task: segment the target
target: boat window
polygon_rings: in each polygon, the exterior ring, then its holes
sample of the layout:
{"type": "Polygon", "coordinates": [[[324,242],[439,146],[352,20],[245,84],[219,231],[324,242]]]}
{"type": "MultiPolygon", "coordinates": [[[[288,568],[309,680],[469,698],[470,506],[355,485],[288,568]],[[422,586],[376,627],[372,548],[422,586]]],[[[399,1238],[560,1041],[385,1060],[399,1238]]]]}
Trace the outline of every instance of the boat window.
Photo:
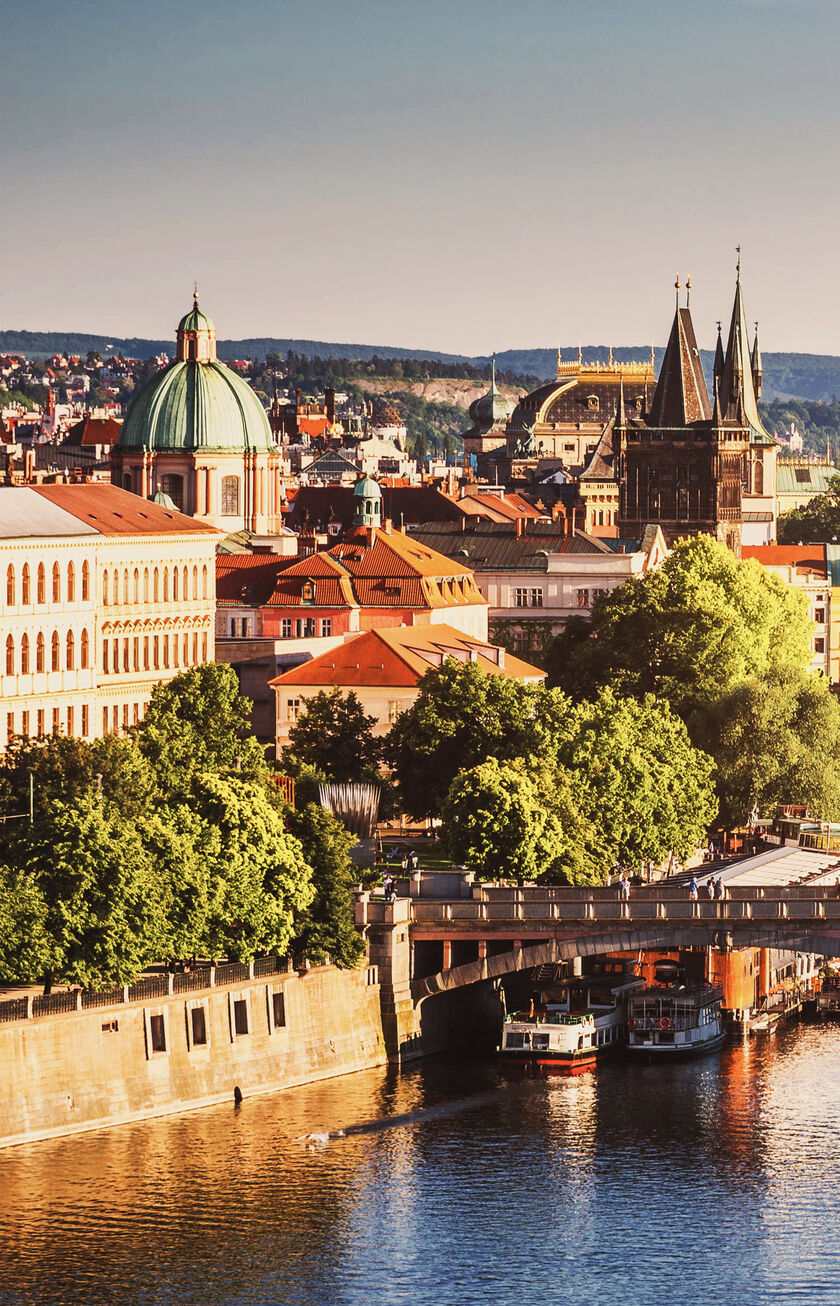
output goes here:
{"type": "Polygon", "coordinates": [[[514,1049],[523,1049],[526,1045],[526,1034],[522,1032],[511,1032],[507,1034],[506,1043],[506,1047],[514,1049]]]}

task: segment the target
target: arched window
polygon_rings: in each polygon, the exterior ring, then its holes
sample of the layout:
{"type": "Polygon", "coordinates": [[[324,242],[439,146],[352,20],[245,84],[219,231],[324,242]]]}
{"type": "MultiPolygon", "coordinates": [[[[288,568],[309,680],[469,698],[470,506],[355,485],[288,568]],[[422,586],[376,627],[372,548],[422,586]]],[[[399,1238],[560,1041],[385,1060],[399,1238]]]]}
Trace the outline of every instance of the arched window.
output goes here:
{"type": "Polygon", "coordinates": [[[202,573],[202,597],[207,600],[208,597],[208,569],[205,563],[202,573]]]}
{"type": "Polygon", "coordinates": [[[24,564],[22,575],[22,588],[21,601],[23,605],[28,605],[31,600],[30,570],[28,564],[24,564]]]}
{"type": "Polygon", "coordinates": [[[104,570],[102,578],[102,599],[103,605],[109,605],[109,574],[107,570],[104,570]]]}
{"type": "Polygon", "coordinates": [[[233,475],[223,476],[221,483],[221,514],[227,516],[238,516],[240,511],[240,482],[239,477],[233,475]]]}
{"type": "Polygon", "coordinates": [[[39,632],[36,643],[36,672],[43,673],[45,669],[45,643],[43,633],[39,632]]]}
{"type": "Polygon", "coordinates": [[[198,571],[197,566],[194,565],[192,575],[192,596],[193,600],[198,599],[199,595],[198,582],[198,571]]]}
{"type": "Polygon", "coordinates": [[[123,477],[123,488],[127,491],[131,492],[132,488],[132,479],[130,473],[125,473],[123,477]]]}
{"type": "Polygon", "coordinates": [[[67,571],[67,598],[68,602],[75,602],[75,568],[73,562],[69,561],[67,571]]]}
{"type": "Polygon", "coordinates": [[[153,602],[158,603],[160,598],[159,589],[159,569],[155,566],[153,574],[153,602]]]}
{"type": "Polygon", "coordinates": [[[179,570],[177,566],[173,568],[173,601],[177,602],[179,595],[179,570]]]}
{"type": "Polygon", "coordinates": [[[88,601],[90,590],[90,571],[88,561],[84,560],[82,570],[82,601],[88,601]]]}
{"type": "Polygon", "coordinates": [[[6,599],[7,605],[11,606],[15,604],[16,592],[16,585],[15,570],[13,565],[9,564],[7,571],[7,586],[6,599]]]}
{"type": "Polygon", "coordinates": [[[13,638],[10,633],[6,638],[5,655],[5,669],[7,675],[13,675],[15,670],[15,651],[13,638]]]}
{"type": "Polygon", "coordinates": [[[144,568],[143,579],[143,595],[144,603],[149,603],[149,573],[148,568],[144,568]]]}
{"type": "Polygon", "coordinates": [[[163,571],[163,602],[169,602],[169,574],[168,567],[165,567],[163,571]]]}
{"type": "Polygon", "coordinates": [[[186,566],[183,569],[183,577],[182,598],[185,602],[189,599],[188,576],[188,570],[186,566]]]}
{"type": "Polygon", "coordinates": [[[66,638],[66,651],[65,664],[67,670],[73,670],[75,665],[75,645],[74,636],[72,630],[68,630],[66,638]]]}
{"type": "Polygon", "coordinates": [[[82,631],[80,643],[80,665],[82,669],[87,669],[89,664],[89,638],[87,629],[85,627],[82,631]]]}
{"type": "Polygon", "coordinates": [[[58,632],[54,630],[51,640],[51,671],[57,671],[60,669],[60,644],[58,632]]]}
{"type": "Polygon", "coordinates": [[[60,602],[61,596],[61,570],[58,561],[53,563],[52,574],[52,601],[56,603],[60,602]]]}
{"type": "Polygon", "coordinates": [[[178,510],[183,510],[183,476],[174,474],[169,474],[162,477],[161,486],[162,492],[170,497],[178,510]]]}
{"type": "Polygon", "coordinates": [[[134,571],[134,603],[140,603],[140,573],[135,566],[134,571]]]}
{"type": "Polygon", "coordinates": [[[28,674],[30,668],[29,664],[30,660],[30,647],[28,634],[24,633],[21,642],[21,674],[28,674]]]}
{"type": "Polygon", "coordinates": [[[123,601],[125,605],[128,605],[130,600],[129,585],[129,570],[126,568],[123,575],[123,601]]]}
{"type": "Polygon", "coordinates": [[[754,479],[753,490],[756,495],[763,495],[764,489],[763,462],[759,459],[757,459],[754,466],[754,479]]]}
{"type": "Polygon", "coordinates": [[[37,574],[37,604],[43,604],[46,602],[46,575],[43,563],[39,563],[37,574]]]}

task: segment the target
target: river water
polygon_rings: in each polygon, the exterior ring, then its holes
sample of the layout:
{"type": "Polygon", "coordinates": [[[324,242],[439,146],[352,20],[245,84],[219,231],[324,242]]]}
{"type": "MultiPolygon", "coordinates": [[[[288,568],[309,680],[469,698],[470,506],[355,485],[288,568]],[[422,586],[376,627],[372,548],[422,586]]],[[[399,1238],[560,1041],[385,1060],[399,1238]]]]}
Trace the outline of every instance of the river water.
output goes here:
{"type": "Polygon", "coordinates": [[[489,1061],[438,1058],[403,1072],[368,1072],[243,1103],[0,1152],[0,1304],[151,1303],[240,1306],[390,1306],[486,1306],[490,1303],[597,1303],[602,1306],[840,1302],[840,1254],[834,1208],[840,1189],[840,1026],[790,1026],[699,1061],[660,1067],[617,1061],[580,1077],[511,1081],[489,1061]],[[358,1131],[327,1142],[296,1139],[341,1129],[358,1131]]]}

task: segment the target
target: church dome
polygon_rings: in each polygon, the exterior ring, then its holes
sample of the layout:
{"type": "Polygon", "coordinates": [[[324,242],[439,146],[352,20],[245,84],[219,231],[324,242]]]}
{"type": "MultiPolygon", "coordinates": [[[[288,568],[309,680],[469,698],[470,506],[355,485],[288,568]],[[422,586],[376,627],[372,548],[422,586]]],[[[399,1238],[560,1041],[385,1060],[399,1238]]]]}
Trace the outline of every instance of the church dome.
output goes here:
{"type": "Polygon", "coordinates": [[[468,411],[476,429],[486,432],[503,430],[514,411],[516,403],[500,394],[496,387],[495,374],[495,358],[492,365],[490,390],[470,404],[468,411]]]}
{"type": "Polygon", "coordinates": [[[381,500],[382,495],[381,488],[376,480],[369,477],[364,477],[356,483],[353,493],[354,498],[376,499],[381,500]]]}
{"type": "Polygon", "coordinates": [[[216,330],[212,320],[199,310],[197,293],[192,310],[183,317],[177,328],[177,355],[175,361],[143,385],[131,399],[117,444],[120,449],[148,449],[154,451],[269,451],[275,447],[266,412],[256,394],[245,381],[216,359],[216,330]]]}

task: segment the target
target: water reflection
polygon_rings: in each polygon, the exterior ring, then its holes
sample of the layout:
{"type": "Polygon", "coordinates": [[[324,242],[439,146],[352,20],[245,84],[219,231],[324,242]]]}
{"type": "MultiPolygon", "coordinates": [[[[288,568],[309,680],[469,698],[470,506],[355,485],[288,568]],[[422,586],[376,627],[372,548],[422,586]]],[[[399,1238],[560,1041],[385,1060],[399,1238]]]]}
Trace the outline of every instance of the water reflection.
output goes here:
{"type": "Polygon", "coordinates": [[[599,1303],[758,1303],[840,1299],[840,1264],[832,1239],[831,1195],[840,1178],[834,1108],[840,1088],[840,1027],[787,1028],[702,1061],[658,1067],[619,1061],[575,1079],[507,1080],[489,1062],[433,1061],[401,1074],[373,1071],[231,1106],[1,1152],[0,1303],[197,1303],[368,1306],[368,1302],[484,1306],[489,1301],[599,1303]],[[300,1136],[343,1129],[348,1135],[310,1149],[300,1136]]]}

